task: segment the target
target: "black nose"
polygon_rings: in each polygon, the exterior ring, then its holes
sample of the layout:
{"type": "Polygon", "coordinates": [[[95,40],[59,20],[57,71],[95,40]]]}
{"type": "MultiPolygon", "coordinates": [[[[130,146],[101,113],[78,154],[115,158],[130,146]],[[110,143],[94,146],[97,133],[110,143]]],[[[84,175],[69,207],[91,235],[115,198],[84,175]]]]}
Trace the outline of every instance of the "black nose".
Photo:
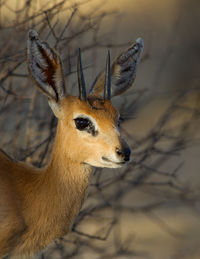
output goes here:
{"type": "Polygon", "coordinates": [[[126,162],[130,160],[130,157],[131,151],[129,147],[127,147],[122,149],[116,148],[116,152],[118,156],[122,157],[126,162]]]}

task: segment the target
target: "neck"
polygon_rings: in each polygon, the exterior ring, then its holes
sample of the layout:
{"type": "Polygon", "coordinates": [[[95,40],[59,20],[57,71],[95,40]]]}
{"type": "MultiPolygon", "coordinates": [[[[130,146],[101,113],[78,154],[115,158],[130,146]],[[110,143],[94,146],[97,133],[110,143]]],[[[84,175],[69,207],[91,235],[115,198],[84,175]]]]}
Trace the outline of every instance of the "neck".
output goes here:
{"type": "Polygon", "coordinates": [[[58,127],[53,150],[50,162],[46,169],[44,176],[44,180],[49,191],[54,194],[55,206],[59,203],[60,207],[56,208],[56,212],[70,221],[69,223],[71,224],[74,218],[80,209],[85,197],[88,185],[89,185],[89,180],[92,169],[91,166],[86,165],[75,159],[70,158],[66,149],[67,144],[67,140],[66,133],[64,137],[58,124],[58,127]],[[58,208],[61,211],[58,212],[58,208]]]}
{"type": "Polygon", "coordinates": [[[33,192],[29,192],[29,202],[31,199],[31,211],[27,210],[27,216],[29,219],[30,224],[34,229],[36,228],[38,233],[42,233],[44,240],[39,239],[42,244],[53,240],[67,233],[69,229],[80,209],[86,194],[90,176],[92,169],[90,166],[82,164],[80,162],[70,159],[64,151],[63,142],[67,146],[67,142],[61,140],[61,136],[58,128],[52,155],[49,165],[43,170],[39,181],[35,182],[35,187],[33,192]],[[37,194],[34,194],[36,190],[37,194]]]}
{"type": "Polygon", "coordinates": [[[34,168],[23,165],[19,165],[19,169],[14,172],[19,173],[20,179],[17,183],[17,188],[19,191],[22,203],[23,209],[21,210],[27,229],[21,236],[21,242],[13,253],[30,255],[34,252],[41,250],[48,244],[57,238],[65,235],[70,229],[70,227],[79,211],[84,200],[89,182],[89,179],[92,169],[91,167],[69,157],[66,150],[67,144],[67,139],[60,131],[60,127],[58,127],[54,146],[51,158],[48,166],[42,169],[36,170],[34,168]],[[31,172],[28,175],[27,171],[31,172]]]}
{"type": "Polygon", "coordinates": [[[85,164],[81,161],[76,158],[78,157],[72,157],[70,156],[70,152],[72,148],[75,149],[76,147],[74,146],[69,148],[69,143],[70,135],[65,132],[63,133],[62,129],[61,124],[59,124],[58,123],[57,132],[54,145],[51,158],[46,170],[45,176],[50,176],[56,178],[55,181],[56,180],[60,181],[60,185],[62,183],[69,188],[68,183],[72,184],[73,187],[73,183],[79,182],[81,188],[82,181],[84,182],[89,180],[89,177],[92,170],[91,166],[85,164]]]}

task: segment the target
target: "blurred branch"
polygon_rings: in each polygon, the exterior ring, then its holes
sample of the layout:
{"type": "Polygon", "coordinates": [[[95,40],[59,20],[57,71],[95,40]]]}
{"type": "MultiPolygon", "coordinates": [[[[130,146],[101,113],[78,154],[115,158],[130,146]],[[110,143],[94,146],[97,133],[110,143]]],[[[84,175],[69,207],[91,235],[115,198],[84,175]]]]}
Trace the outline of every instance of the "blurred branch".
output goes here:
{"type": "MultiPolygon", "coordinates": [[[[119,108],[122,119],[122,126],[121,131],[126,135],[134,149],[134,160],[125,168],[119,171],[108,173],[101,169],[95,169],[87,201],[75,221],[69,236],[57,240],[54,245],[41,256],[41,258],[54,258],[55,251],[57,258],[81,258],[82,252],[95,253],[100,258],[116,258],[120,256],[133,258],[139,256],[150,258],[144,251],[138,251],[127,245],[135,240],[131,237],[129,241],[122,238],[119,225],[125,214],[141,213],[145,215],[167,233],[176,238],[181,238],[181,234],[169,226],[157,213],[157,209],[167,209],[178,204],[189,206],[199,214],[198,205],[200,198],[198,193],[184,184],[181,180],[184,163],[184,158],[180,157],[184,149],[199,144],[199,139],[194,135],[193,127],[198,128],[200,116],[200,96],[198,88],[191,88],[173,95],[168,106],[152,129],[150,129],[144,137],[138,137],[127,131],[124,122],[137,117],[137,110],[148,105],[143,95],[147,94],[146,89],[130,91],[126,94],[119,108]],[[137,201],[132,200],[135,190],[154,197],[154,201],[137,201]],[[197,98],[191,107],[185,102],[191,93],[197,98]],[[175,157],[176,163],[173,167],[169,168],[165,165],[175,157]],[[131,202],[128,206],[125,200],[130,197],[131,202]],[[179,122],[182,113],[187,115],[179,122]],[[113,239],[113,235],[119,235],[113,239]],[[111,252],[110,244],[113,248],[111,252]]],[[[91,51],[100,48],[113,48],[126,47],[131,42],[117,43],[111,43],[112,33],[100,34],[100,27],[105,18],[115,16],[116,11],[103,11],[103,1],[98,6],[92,7],[83,13],[81,8],[92,0],[74,3],[73,1],[50,1],[39,9],[34,8],[35,1],[30,0],[24,2],[22,6],[18,8],[10,7],[6,2],[0,0],[0,33],[1,41],[0,46],[0,119],[1,147],[22,161],[27,161],[40,167],[47,163],[56,129],[56,119],[49,115],[49,108],[42,96],[31,90],[30,81],[26,67],[26,39],[28,29],[33,28],[40,32],[41,38],[46,39],[62,54],[62,61],[67,64],[65,74],[73,87],[73,75],[76,71],[75,62],[77,45],[81,46],[83,51],[91,51]],[[2,16],[2,8],[9,9],[14,15],[13,21],[5,21],[2,16]],[[61,22],[63,13],[65,17],[65,22],[61,22]],[[91,39],[84,42],[84,38],[91,39]]],[[[142,59],[143,62],[151,56],[146,52],[142,59]]],[[[85,65],[84,69],[90,69],[94,64],[85,65]]]]}

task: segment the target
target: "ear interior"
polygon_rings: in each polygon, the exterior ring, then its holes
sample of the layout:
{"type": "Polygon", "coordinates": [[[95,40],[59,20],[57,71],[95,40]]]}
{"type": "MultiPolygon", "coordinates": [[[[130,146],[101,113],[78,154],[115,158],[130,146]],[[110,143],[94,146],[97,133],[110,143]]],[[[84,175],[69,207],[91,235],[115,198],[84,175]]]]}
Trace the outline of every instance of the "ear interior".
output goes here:
{"type": "Polygon", "coordinates": [[[57,103],[55,100],[51,99],[49,100],[48,101],[49,105],[51,108],[54,114],[57,118],[60,118],[61,116],[61,109],[58,101],[57,103]]]}
{"type": "Polygon", "coordinates": [[[54,100],[58,102],[66,96],[65,87],[65,83],[63,71],[62,64],[59,54],[45,42],[39,39],[37,32],[33,30],[29,30],[29,37],[27,43],[27,63],[30,75],[33,80],[38,88],[47,96],[49,100],[54,100]]]}
{"type": "MultiPolygon", "coordinates": [[[[136,76],[136,72],[144,46],[143,40],[139,37],[133,45],[132,45],[114,60],[111,67],[111,97],[122,94],[123,93],[128,89],[130,88],[134,81],[136,76]]],[[[104,83],[105,71],[104,71],[95,79],[95,83],[93,83],[92,87],[90,90],[90,95],[100,95],[103,93],[104,89],[104,83]]]]}

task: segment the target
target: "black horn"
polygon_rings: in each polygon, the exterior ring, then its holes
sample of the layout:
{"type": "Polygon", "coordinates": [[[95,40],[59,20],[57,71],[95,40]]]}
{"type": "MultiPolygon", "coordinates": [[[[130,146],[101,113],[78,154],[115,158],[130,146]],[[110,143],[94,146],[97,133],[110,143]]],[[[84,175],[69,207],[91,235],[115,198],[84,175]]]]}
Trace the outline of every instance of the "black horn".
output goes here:
{"type": "Polygon", "coordinates": [[[104,84],[104,100],[110,100],[111,98],[111,75],[110,60],[110,51],[108,50],[106,65],[105,77],[104,84]]]}
{"type": "Polygon", "coordinates": [[[78,77],[79,93],[79,99],[85,101],[87,101],[87,97],[85,83],[83,71],[82,66],[81,55],[81,51],[79,47],[78,54],[77,70],[78,77]]]}

